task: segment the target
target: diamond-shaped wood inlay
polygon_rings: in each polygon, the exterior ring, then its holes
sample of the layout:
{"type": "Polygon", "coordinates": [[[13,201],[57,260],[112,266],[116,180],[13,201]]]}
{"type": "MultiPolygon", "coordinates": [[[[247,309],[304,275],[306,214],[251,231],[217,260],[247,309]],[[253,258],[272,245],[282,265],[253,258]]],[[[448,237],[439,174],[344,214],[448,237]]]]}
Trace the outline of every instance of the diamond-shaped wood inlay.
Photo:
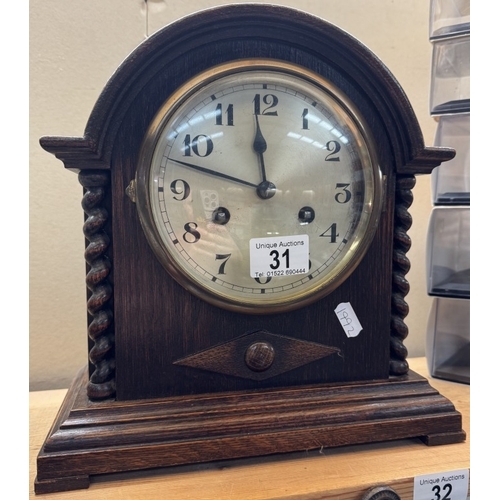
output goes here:
{"type": "Polygon", "coordinates": [[[247,333],[230,341],[177,360],[174,364],[190,367],[253,380],[263,380],[286,372],[320,359],[335,353],[341,353],[339,348],[324,345],[275,334],[262,330],[247,333]]]}

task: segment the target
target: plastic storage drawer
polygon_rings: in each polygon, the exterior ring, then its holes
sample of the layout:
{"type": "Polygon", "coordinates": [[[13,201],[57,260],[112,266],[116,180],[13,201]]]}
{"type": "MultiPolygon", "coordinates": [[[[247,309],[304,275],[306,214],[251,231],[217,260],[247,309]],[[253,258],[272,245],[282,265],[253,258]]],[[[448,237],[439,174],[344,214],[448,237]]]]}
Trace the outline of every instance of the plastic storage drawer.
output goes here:
{"type": "Polygon", "coordinates": [[[434,205],[468,205],[470,201],[470,113],[460,114],[445,115],[440,117],[435,138],[435,146],[442,147],[450,147],[456,150],[455,158],[442,164],[432,171],[432,197],[434,205]]]}
{"type": "Polygon", "coordinates": [[[470,298],[470,207],[434,207],[431,214],[427,238],[427,290],[429,295],[433,295],[460,298],[470,298]]]}
{"type": "Polygon", "coordinates": [[[470,111],[470,35],[463,35],[450,38],[440,39],[433,42],[430,99],[430,111],[431,115],[437,115],[470,111]]]}
{"type": "Polygon", "coordinates": [[[470,0],[431,0],[430,11],[430,29],[429,36],[431,40],[437,38],[470,31],[470,0]]]}
{"type": "Polygon", "coordinates": [[[470,300],[464,299],[434,298],[428,322],[426,345],[426,356],[429,372],[434,377],[465,383],[470,383],[470,300]]]}

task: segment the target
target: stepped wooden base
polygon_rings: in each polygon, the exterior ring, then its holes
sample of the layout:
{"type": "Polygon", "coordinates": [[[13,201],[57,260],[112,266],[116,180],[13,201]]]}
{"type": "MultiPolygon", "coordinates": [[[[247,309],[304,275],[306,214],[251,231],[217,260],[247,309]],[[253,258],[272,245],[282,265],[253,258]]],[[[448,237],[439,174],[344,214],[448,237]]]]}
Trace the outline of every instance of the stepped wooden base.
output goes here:
{"type": "Polygon", "coordinates": [[[84,488],[88,487],[92,476],[103,474],[236,458],[418,437],[430,446],[465,441],[461,415],[451,402],[431,387],[425,378],[413,372],[404,377],[378,381],[271,390],[121,402],[90,402],[86,395],[87,373],[82,369],[69,390],[55,421],[38,456],[35,489],[36,494],[84,488]]]}

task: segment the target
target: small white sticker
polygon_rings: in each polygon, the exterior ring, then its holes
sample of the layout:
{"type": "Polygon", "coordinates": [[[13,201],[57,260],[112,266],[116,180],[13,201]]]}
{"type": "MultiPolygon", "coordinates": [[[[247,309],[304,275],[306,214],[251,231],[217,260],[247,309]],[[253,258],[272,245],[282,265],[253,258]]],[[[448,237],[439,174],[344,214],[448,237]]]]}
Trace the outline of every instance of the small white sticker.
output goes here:
{"type": "Polygon", "coordinates": [[[469,474],[469,469],[458,470],[419,476],[414,478],[414,489],[413,500],[466,500],[468,492],[469,474]]]}
{"type": "Polygon", "coordinates": [[[253,278],[269,278],[279,276],[288,276],[304,274],[309,270],[309,240],[308,235],[293,235],[282,237],[256,238],[250,239],[250,276],[253,278]]]}
{"type": "Polygon", "coordinates": [[[341,325],[342,326],[347,337],[354,337],[358,336],[362,329],[362,327],[350,303],[346,302],[347,303],[341,303],[336,307],[335,312],[341,325]]]}

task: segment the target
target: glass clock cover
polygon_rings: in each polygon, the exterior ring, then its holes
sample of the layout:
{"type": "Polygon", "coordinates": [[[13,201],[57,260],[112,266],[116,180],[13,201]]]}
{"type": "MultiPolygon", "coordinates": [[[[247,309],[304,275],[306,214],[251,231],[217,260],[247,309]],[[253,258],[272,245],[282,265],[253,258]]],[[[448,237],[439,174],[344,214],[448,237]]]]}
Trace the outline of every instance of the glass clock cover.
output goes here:
{"type": "Polygon", "coordinates": [[[151,126],[143,147],[137,179],[139,212],[150,243],[164,265],[183,286],[209,301],[224,307],[257,312],[269,312],[299,307],[324,295],[347,277],[362,257],[374,234],[381,203],[381,176],[371,139],[356,112],[339,91],[313,73],[289,64],[257,60],[247,60],[212,69],[184,86],[166,102],[151,126]]]}

